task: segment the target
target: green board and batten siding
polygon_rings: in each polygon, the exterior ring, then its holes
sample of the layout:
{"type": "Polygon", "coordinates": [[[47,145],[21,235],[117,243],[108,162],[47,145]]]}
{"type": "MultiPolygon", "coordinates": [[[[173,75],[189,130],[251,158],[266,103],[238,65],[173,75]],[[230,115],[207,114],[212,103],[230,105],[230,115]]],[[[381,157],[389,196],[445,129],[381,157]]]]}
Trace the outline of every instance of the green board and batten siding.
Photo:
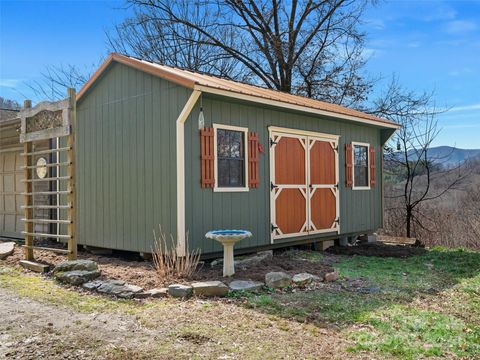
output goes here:
{"type": "MultiPolygon", "coordinates": [[[[77,138],[78,240],[80,244],[133,251],[150,252],[152,247],[152,229],[161,224],[167,234],[176,235],[176,185],[175,122],[190,94],[191,90],[115,62],[78,103],[77,138]]],[[[270,245],[270,209],[268,125],[340,135],[339,151],[340,179],[340,224],[342,234],[373,230],[382,225],[381,193],[381,130],[375,127],[350,122],[310,116],[253,104],[249,104],[204,94],[202,99],[206,125],[214,123],[246,127],[258,134],[265,151],[260,157],[259,170],[260,186],[247,192],[233,193],[217,193],[200,187],[200,141],[198,125],[199,102],[194,108],[185,125],[186,230],[188,234],[190,249],[201,247],[203,254],[222,250],[214,241],[203,238],[206,232],[213,229],[232,228],[249,229],[255,236],[238,244],[238,248],[270,245]],[[368,142],[376,148],[376,186],[371,190],[355,190],[344,188],[344,144],[351,141],[368,142]]]]}
{"type": "Polygon", "coordinates": [[[176,233],[176,173],[175,150],[175,121],[192,91],[126,66],[114,63],[80,101],[77,108],[77,161],[78,243],[86,245],[135,251],[150,252],[152,248],[153,231],[160,223],[167,234],[176,233]]]}
{"type": "MultiPolygon", "coordinates": [[[[369,143],[376,148],[376,164],[381,164],[381,133],[379,128],[349,122],[309,116],[283,110],[278,110],[264,106],[237,102],[222,98],[203,95],[203,108],[206,126],[211,126],[213,123],[246,127],[251,131],[257,132],[265,153],[260,154],[259,171],[260,183],[258,189],[251,189],[247,192],[214,192],[210,189],[200,189],[200,142],[198,126],[198,107],[193,110],[191,118],[185,125],[186,183],[186,222],[190,237],[190,247],[201,247],[204,252],[212,252],[221,251],[221,247],[212,241],[204,238],[203,234],[212,229],[222,229],[229,228],[250,230],[254,236],[237,244],[235,248],[243,248],[270,245],[270,212],[269,126],[280,127],[340,135],[339,148],[340,227],[343,234],[374,230],[382,225],[381,185],[381,166],[376,167],[377,185],[370,190],[353,190],[345,187],[344,156],[344,144],[352,141],[369,143]]],[[[296,239],[276,240],[276,243],[291,242],[296,239]]],[[[320,238],[318,234],[310,237],[320,238]]]]}

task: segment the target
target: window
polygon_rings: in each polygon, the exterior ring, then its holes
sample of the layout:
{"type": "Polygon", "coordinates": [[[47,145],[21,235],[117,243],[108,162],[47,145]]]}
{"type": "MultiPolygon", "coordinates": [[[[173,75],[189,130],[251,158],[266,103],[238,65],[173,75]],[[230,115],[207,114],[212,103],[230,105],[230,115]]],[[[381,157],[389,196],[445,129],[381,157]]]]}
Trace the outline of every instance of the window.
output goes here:
{"type": "Polygon", "coordinates": [[[369,161],[368,157],[369,153],[369,145],[360,143],[353,143],[353,189],[369,189],[369,161]]]}
{"type": "Polygon", "coordinates": [[[216,191],[248,191],[247,177],[247,152],[246,147],[247,139],[246,137],[248,130],[244,128],[234,127],[223,125],[214,125],[215,133],[215,169],[216,173],[215,180],[216,181],[215,188],[216,191]]]}

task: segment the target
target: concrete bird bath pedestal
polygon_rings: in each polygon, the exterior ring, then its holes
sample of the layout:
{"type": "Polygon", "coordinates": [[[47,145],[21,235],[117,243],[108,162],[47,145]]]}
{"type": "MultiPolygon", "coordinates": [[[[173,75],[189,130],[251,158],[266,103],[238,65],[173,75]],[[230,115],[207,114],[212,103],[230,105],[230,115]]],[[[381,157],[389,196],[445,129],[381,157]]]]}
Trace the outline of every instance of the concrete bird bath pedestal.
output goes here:
{"type": "Polygon", "coordinates": [[[208,232],[205,236],[210,239],[216,240],[222,244],[224,248],[223,273],[223,277],[228,277],[234,275],[235,271],[234,266],[234,254],[233,249],[235,243],[247,237],[251,237],[252,233],[248,231],[242,230],[217,230],[208,232]]]}

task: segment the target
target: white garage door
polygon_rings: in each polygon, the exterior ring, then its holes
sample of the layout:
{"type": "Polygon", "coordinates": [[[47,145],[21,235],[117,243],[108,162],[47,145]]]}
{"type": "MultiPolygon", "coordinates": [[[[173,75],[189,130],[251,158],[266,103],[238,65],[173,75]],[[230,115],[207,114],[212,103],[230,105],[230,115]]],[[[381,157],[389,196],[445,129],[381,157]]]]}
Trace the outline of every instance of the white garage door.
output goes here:
{"type": "Polygon", "coordinates": [[[21,150],[16,151],[0,152],[0,236],[22,238],[23,223],[21,220],[23,217],[23,211],[21,207],[25,198],[21,195],[24,184],[20,181],[24,178],[24,173],[21,167],[23,164],[23,158],[20,156],[21,150]]]}

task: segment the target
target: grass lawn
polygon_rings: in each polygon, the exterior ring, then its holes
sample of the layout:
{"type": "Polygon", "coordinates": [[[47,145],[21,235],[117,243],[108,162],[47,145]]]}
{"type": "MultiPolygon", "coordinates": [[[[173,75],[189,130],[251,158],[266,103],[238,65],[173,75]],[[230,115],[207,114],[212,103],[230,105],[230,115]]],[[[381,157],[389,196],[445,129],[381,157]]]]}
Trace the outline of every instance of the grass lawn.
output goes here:
{"type": "MultiPolygon", "coordinates": [[[[135,335],[136,340],[145,338],[144,345],[133,344],[124,348],[113,347],[107,358],[139,358],[138,348],[149,358],[163,358],[167,355],[173,358],[273,358],[391,358],[412,359],[434,357],[480,359],[480,253],[462,250],[431,249],[426,254],[402,259],[395,258],[328,256],[340,273],[340,279],[335,283],[323,283],[310,291],[264,291],[260,293],[235,295],[223,300],[208,300],[194,299],[187,301],[168,299],[140,303],[135,301],[119,301],[69,290],[59,286],[52,281],[38,276],[27,276],[15,270],[0,267],[0,287],[26,298],[67,308],[77,313],[101,313],[126,314],[147,329],[145,335],[135,335]],[[148,339],[153,331],[156,341],[148,339]]],[[[319,252],[298,252],[296,256],[312,261],[327,261],[319,252]]],[[[90,318],[86,316],[81,322],[88,323],[90,318]]]]}
{"type": "Polygon", "coordinates": [[[370,352],[408,359],[433,356],[450,357],[480,358],[480,253],[462,250],[447,250],[438,248],[428,251],[425,255],[409,257],[405,259],[356,256],[352,257],[341,257],[334,265],[340,272],[343,287],[334,289],[327,287],[309,292],[275,293],[245,296],[245,305],[264,312],[303,322],[310,322],[322,327],[333,327],[341,329],[341,333],[355,343],[347,348],[351,353],[370,352]],[[356,288],[348,287],[353,281],[364,285],[356,288]]]}

